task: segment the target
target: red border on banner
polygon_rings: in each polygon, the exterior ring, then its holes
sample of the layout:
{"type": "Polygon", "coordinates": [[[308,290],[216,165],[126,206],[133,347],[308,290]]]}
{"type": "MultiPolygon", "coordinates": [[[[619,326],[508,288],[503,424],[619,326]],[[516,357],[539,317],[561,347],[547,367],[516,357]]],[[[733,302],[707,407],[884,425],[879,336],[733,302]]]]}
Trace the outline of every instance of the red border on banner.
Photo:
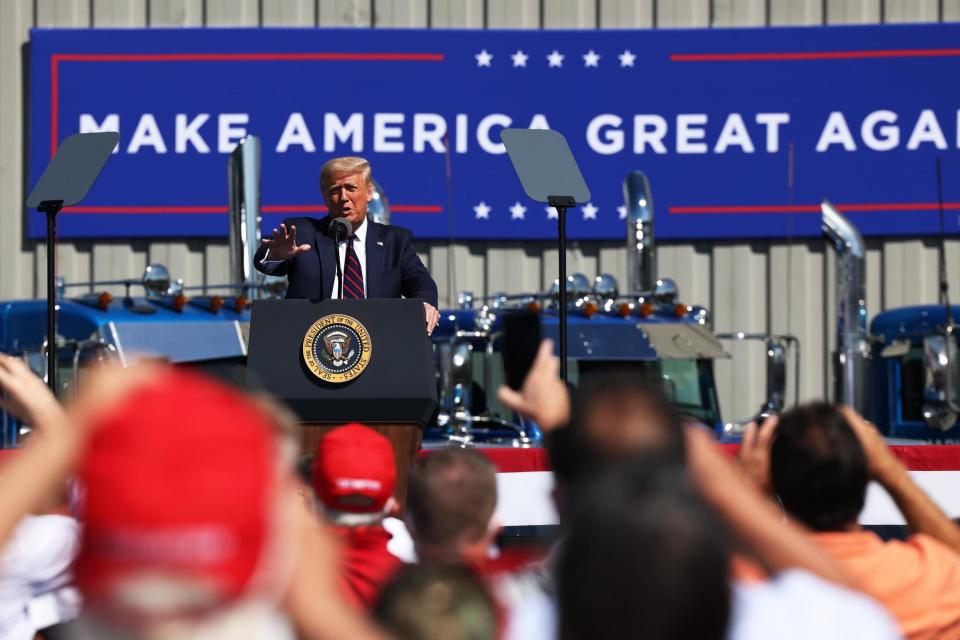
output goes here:
{"type": "MultiPolygon", "coordinates": [[[[156,62],[189,61],[370,61],[444,62],[445,55],[440,53],[328,53],[256,53],[164,54],[51,54],[51,101],[50,152],[51,158],[55,155],[59,142],[59,62],[156,62]]],[[[62,213],[123,215],[128,214],[228,214],[228,206],[120,206],[77,206],[64,208],[62,213]]],[[[263,205],[260,210],[265,213],[327,212],[327,207],[320,205],[263,205]]],[[[393,204],[391,210],[396,213],[413,213],[436,214],[443,213],[443,207],[435,205],[415,205],[393,204]]]]}
{"type": "Polygon", "coordinates": [[[759,61],[794,61],[827,60],[929,57],[951,57],[960,56],[960,48],[945,48],[941,49],[901,49],[881,50],[794,52],[716,53],[688,54],[671,54],[669,58],[671,62],[736,62],[759,61]]]}
{"type": "MultiPolygon", "coordinates": [[[[764,214],[801,213],[820,213],[822,207],[818,205],[735,205],[713,206],[674,206],[668,207],[668,213],[680,215],[696,214],[764,214]]],[[[842,212],[918,211],[934,211],[939,210],[940,204],[936,202],[923,202],[919,203],[861,203],[833,205],[842,212]]],[[[945,210],[960,210],[960,202],[946,202],[942,204],[945,210]]]]}
{"type": "Polygon", "coordinates": [[[445,58],[444,54],[434,53],[362,53],[327,52],[323,53],[205,53],[155,54],[51,54],[51,159],[55,153],[58,145],[59,77],[59,62],[160,62],[183,61],[392,61],[443,62],[445,58]]]}
{"type": "MultiPolygon", "coordinates": [[[[892,451],[910,471],[960,471],[960,445],[916,445],[914,446],[891,446],[892,451]]],[[[481,447],[476,450],[490,459],[501,473],[530,472],[550,472],[547,450],[543,448],[503,448],[481,447]]],[[[739,445],[720,445],[731,456],[735,456],[739,449],[739,445]]],[[[16,453],[17,449],[5,450],[0,448],[0,461],[16,453]]],[[[421,458],[441,449],[426,449],[419,452],[421,458]]]]}
{"type": "MultiPolygon", "coordinates": [[[[915,445],[911,446],[895,445],[890,447],[893,452],[910,471],[960,471],[960,445],[915,445]]],[[[501,473],[526,472],[550,472],[549,461],[546,448],[508,448],[479,447],[475,449],[490,459],[501,473]]],[[[724,444],[720,447],[732,457],[737,455],[740,446],[736,444],[724,444]]],[[[428,455],[437,449],[428,449],[420,452],[421,457],[428,455]]]]}

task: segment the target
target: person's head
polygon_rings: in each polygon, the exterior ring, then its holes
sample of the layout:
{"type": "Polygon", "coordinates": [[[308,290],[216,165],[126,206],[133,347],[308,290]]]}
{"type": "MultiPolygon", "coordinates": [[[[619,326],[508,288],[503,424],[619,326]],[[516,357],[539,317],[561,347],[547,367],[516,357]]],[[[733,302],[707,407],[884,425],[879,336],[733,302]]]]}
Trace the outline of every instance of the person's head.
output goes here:
{"type": "Polygon", "coordinates": [[[90,442],[78,467],[79,509],[84,531],[75,574],[89,614],[108,627],[129,629],[147,638],[160,628],[176,627],[189,637],[191,625],[204,626],[212,620],[228,621],[234,611],[248,619],[252,603],[274,602],[281,595],[292,568],[285,521],[295,507],[291,493],[289,457],[281,453],[279,431],[269,415],[243,395],[197,373],[161,365],[143,365],[134,370],[117,370],[96,374],[73,413],[78,428],[90,431],[90,442]]]}
{"type": "Polygon", "coordinates": [[[370,428],[357,423],[351,423],[329,431],[319,441],[312,469],[312,485],[317,498],[333,523],[342,526],[365,526],[379,523],[385,515],[394,511],[396,503],[393,497],[396,483],[396,470],[393,449],[390,442],[386,437],[370,428]]]}
{"type": "Polygon", "coordinates": [[[720,639],[725,637],[730,607],[729,572],[729,548],[723,527],[693,491],[681,466],[665,460],[661,464],[624,462],[616,464],[583,484],[583,501],[578,501],[560,552],[558,570],[559,637],[565,640],[584,640],[590,638],[620,638],[639,634],[652,640],[720,639]]]}
{"type": "Polygon", "coordinates": [[[498,636],[498,612],[496,603],[479,578],[464,566],[407,565],[382,590],[374,610],[374,617],[390,635],[398,640],[495,640],[498,636]]]}
{"type": "Polygon", "coordinates": [[[598,467],[602,467],[612,461],[630,458],[666,458],[680,463],[684,458],[684,434],[681,420],[660,387],[646,376],[631,372],[592,373],[584,378],[572,396],[572,414],[569,426],[552,433],[547,443],[551,464],[561,496],[561,502],[570,499],[571,490],[598,467]]]}
{"type": "Polygon", "coordinates": [[[408,487],[406,520],[420,557],[428,561],[454,563],[481,561],[498,530],[493,518],[497,502],[496,472],[491,462],[480,453],[465,449],[444,449],[430,454],[419,461],[411,470],[408,487]]]}
{"type": "Polygon", "coordinates": [[[368,204],[374,197],[374,189],[369,162],[361,157],[337,157],[326,162],[321,169],[320,180],[320,188],[330,216],[334,218],[346,218],[355,229],[362,224],[366,216],[368,204]]]}
{"type": "Polygon", "coordinates": [[[864,505],[869,478],[866,456],[855,433],[839,409],[826,403],[812,403],[795,408],[780,416],[770,454],[771,484],[787,512],[804,524],[817,531],[838,531],[854,526],[864,505]]]}

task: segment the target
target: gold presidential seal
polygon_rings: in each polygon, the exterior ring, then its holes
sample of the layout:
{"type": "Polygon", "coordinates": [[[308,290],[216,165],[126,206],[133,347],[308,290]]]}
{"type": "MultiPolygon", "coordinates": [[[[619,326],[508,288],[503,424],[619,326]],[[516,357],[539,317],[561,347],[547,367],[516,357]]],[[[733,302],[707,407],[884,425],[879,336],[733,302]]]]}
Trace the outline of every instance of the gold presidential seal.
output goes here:
{"type": "Polygon", "coordinates": [[[325,382],[339,384],[355,379],[365,370],[371,359],[372,345],[369,333],[365,327],[353,317],[339,314],[332,314],[320,318],[311,325],[303,339],[302,351],[305,364],[314,375],[325,382]]]}

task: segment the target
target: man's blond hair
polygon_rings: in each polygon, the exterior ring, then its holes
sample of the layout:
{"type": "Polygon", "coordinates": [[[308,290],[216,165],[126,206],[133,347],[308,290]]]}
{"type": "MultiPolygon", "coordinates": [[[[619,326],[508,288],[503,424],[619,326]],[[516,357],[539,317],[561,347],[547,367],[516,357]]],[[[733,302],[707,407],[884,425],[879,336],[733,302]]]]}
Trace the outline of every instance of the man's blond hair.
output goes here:
{"type": "Polygon", "coordinates": [[[348,156],[334,158],[328,161],[322,166],[320,176],[320,182],[321,188],[325,188],[330,182],[333,177],[339,174],[344,174],[361,173],[367,186],[372,186],[372,180],[370,164],[367,160],[361,157],[348,156]]]}

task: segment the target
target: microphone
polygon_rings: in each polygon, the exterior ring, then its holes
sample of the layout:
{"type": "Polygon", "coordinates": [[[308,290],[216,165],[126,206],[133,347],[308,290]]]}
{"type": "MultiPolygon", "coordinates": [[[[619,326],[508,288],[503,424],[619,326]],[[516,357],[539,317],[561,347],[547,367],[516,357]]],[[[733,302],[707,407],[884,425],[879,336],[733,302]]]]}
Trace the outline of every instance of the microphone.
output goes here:
{"type": "Polygon", "coordinates": [[[343,299],[343,274],[338,246],[339,242],[351,236],[354,231],[350,222],[343,218],[334,218],[330,223],[328,227],[327,234],[335,240],[334,253],[338,283],[337,289],[339,298],[343,299]]]}
{"type": "Polygon", "coordinates": [[[336,218],[331,221],[328,229],[328,233],[337,243],[351,236],[354,231],[350,222],[343,218],[336,218]]]}

